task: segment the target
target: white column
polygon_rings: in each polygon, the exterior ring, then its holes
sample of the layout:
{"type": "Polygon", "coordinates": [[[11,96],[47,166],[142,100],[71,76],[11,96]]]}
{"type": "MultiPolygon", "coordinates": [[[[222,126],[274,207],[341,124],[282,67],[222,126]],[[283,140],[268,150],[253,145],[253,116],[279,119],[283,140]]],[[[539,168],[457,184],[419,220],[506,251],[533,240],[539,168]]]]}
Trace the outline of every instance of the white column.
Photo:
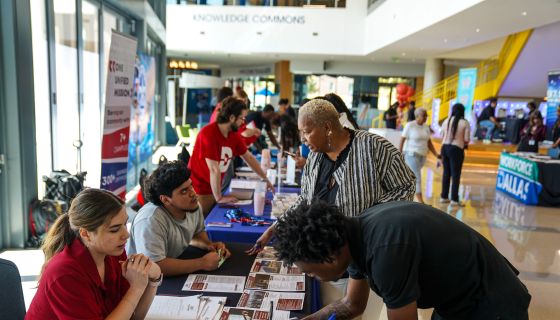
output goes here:
{"type": "Polygon", "coordinates": [[[444,70],[443,59],[430,58],[426,60],[424,76],[424,84],[423,91],[431,88],[437,83],[443,79],[443,72],[444,70]]]}

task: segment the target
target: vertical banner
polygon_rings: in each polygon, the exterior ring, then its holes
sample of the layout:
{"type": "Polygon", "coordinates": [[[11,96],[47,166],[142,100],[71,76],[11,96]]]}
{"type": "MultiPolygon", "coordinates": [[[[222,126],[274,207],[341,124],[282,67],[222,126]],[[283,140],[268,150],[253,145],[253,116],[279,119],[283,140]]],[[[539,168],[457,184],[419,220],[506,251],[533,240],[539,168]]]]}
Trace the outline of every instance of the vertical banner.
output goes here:
{"type": "Polygon", "coordinates": [[[437,136],[440,136],[441,128],[439,124],[440,109],[441,103],[441,99],[437,98],[432,99],[432,106],[431,111],[432,113],[431,124],[430,126],[437,136]]]}
{"type": "Polygon", "coordinates": [[[154,136],[154,130],[156,78],[156,67],[155,58],[142,53],[138,53],[135,60],[132,99],[130,107],[131,116],[130,127],[130,134],[128,166],[128,174],[127,189],[132,189],[139,181],[139,172],[142,167],[148,169],[148,162],[153,154],[154,136]]]}
{"type": "Polygon", "coordinates": [[[545,118],[547,128],[551,128],[553,127],[557,117],[557,113],[556,112],[557,108],[560,104],[560,70],[549,72],[548,77],[547,102],[547,106],[545,118]]]}
{"type": "MultiPolygon", "coordinates": [[[[474,115],[473,111],[474,95],[476,86],[477,74],[477,68],[461,68],[459,71],[458,83],[457,96],[457,102],[462,103],[465,108],[465,119],[470,122],[471,128],[471,135],[473,135],[475,131],[476,127],[476,118],[474,115]]],[[[450,113],[452,110],[452,105],[450,105],[450,113]]]]}
{"type": "Polygon", "coordinates": [[[134,61],[137,43],[135,39],[129,37],[113,31],[112,35],[108,60],[105,107],[103,126],[101,177],[101,188],[112,192],[123,199],[126,193],[126,187],[130,118],[130,107],[132,99],[132,92],[134,69],[134,61]]]}

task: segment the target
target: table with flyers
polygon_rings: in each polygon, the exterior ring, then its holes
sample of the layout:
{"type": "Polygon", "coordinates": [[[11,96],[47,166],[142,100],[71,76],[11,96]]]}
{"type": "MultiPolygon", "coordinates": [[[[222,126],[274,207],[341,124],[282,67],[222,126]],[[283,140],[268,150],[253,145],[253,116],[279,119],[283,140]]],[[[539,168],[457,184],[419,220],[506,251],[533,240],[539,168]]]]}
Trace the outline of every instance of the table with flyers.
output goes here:
{"type": "MultiPolygon", "coordinates": [[[[271,276],[281,278],[287,276],[299,277],[302,282],[297,284],[298,293],[284,293],[288,295],[299,294],[303,300],[290,299],[276,300],[275,310],[291,310],[288,317],[302,317],[318,310],[321,306],[320,290],[318,281],[303,275],[291,275],[294,270],[292,266],[284,266],[278,261],[267,264],[258,262],[274,257],[268,257],[265,251],[255,261],[255,256],[249,256],[245,252],[250,246],[244,243],[225,243],[232,256],[224,262],[217,270],[207,272],[201,271],[195,272],[202,277],[205,275],[236,276],[246,277],[247,289],[254,285],[259,286],[258,281],[253,281],[255,277],[271,276]],[[271,267],[276,274],[265,274],[260,272],[270,272],[271,267]]],[[[243,306],[243,303],[247,304],[247,297],[249,293],[253,294],[255,290],[243,290],[243,292],[205,292],[187,290],[189,275],[173,277],[165,277],[157,292],[157,296],[194,296],[200,294],[206,297],[226,297],[225,307],[232,307],[243,306]]],[[[202,257],[207,251],[190,246],[179,258],[189,259],[202,257]]],[[[270,291],[262,289],[267,294],[280,294],[277,289],[269,288],[270,291]]],[[[238,318],[227,316],[215,318],[221,320],[238,318]]],[[[289,288],[280,288],[279,291],[293,291],[289,288]]],[[[269,308],[264,308],[261,314],[261,318],[269,308]]],[[[274,313],[274,319],[283,319],[278,317],[274,313]]],[[[248,319],[258,319],[254,316],[248,319]]]]}

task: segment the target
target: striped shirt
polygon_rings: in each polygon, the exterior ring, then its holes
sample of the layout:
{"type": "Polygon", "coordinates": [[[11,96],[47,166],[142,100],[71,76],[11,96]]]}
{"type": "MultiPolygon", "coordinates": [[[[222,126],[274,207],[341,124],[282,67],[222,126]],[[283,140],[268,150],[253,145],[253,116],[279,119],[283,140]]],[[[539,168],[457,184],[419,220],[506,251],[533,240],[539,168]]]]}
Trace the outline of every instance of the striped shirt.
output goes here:
{"type": "MultiPolygon", "coordinates": [[[[380,203],[403,200],[412,200],[415,190],[415,175],[404,162],[402,155],[389,141],[382,137],[362,130],[357,130],[347,158],[334,173],[334,177],[339,188],[336,198],[336,204],[341,212],[346,216],[356,216],[360,214],[366,209],[380,203]]],[[[313,199],[321,162],[326,155],[324,153],[310,152],[303,173],[301,194],[294,207],[302,201],[310,203],[313,199]]]]}

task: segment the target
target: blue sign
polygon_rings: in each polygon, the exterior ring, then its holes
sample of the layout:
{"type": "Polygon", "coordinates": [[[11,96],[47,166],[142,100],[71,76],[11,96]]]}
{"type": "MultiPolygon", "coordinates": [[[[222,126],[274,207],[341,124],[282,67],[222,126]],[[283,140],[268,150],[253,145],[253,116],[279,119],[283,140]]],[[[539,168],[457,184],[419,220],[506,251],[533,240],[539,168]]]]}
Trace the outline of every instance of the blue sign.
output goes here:
{"type": "Polygon", "coordinates": [[[462,103],[465,108],[465,117],[469,122],[473,123],[473,116],[472,116],[474,96],[476,86],[477,74],[477,68],[463,68],[459,70],[458,84],[457,95],[457,102],[462,103]]]}
{"type": "Polygon", "coordinates": [[[528,159],[512,155],[505,152],[501,154],[499,168],[496,183],[496,189],[502,191],[528,205],[538,205],[538,196],[542,190],[542,186],[538,180],[538,167],[536,163],[528,159]]]}
{"type": "Polygon", "coordinates": [[[549,128],[553,127],[555,122],[557,118],[557,108],[560,104],[560,71],[549,72],[548,79],[547,102],[547,111],[545,116],[546,122],[546,126],[549,128]]]}

